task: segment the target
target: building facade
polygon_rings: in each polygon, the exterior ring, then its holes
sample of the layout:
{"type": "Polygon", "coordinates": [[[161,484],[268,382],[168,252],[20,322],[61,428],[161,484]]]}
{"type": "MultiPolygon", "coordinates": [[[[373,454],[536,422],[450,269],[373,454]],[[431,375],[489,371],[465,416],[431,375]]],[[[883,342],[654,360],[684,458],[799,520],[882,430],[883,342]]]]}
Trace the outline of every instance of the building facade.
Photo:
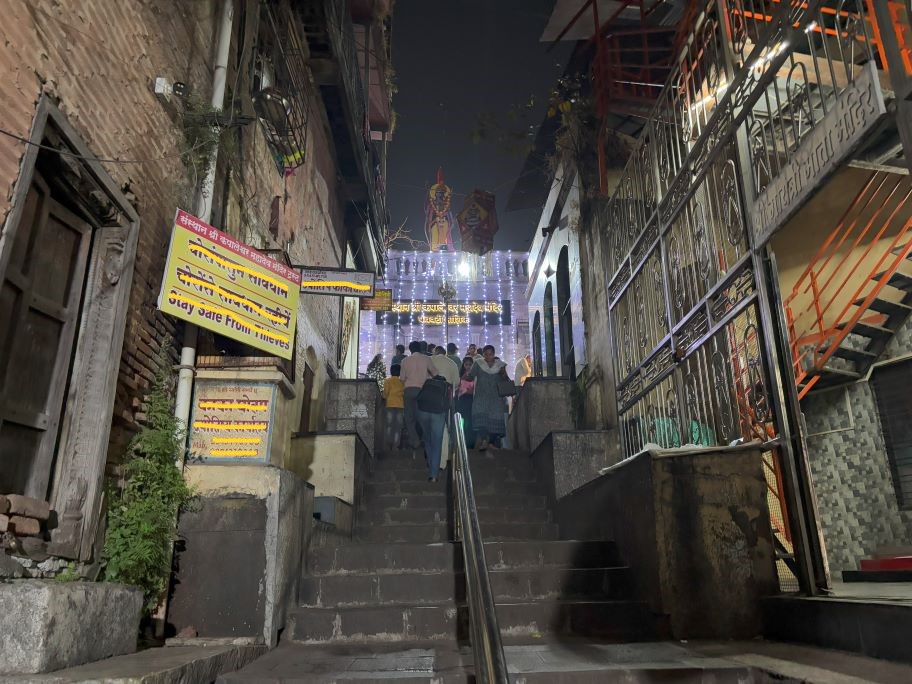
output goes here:
{"type": "Polygon", "coordinates": [[[384,282],[378,282],[378,288],[391,290],[390,311],[362,312],[360,331],[360,366],[362,373],[376,354],[382,354],[388,365],[398,343],[407,346],[413,340],[424,340],[437,344],[456,343],[462,356],[469,344],[494,346],[499,357],[507,363],[511,375],[515,363],[528,353],[528,312],[525,293],[528,280],[528,265],[526,252],[494,251],[482,256],[457,252],[389,251],[384,282]],[[452,299],[446,303],[438,291],[445,282],[453,288],[452,299]]]}
{"type": "Polygon", "coordinates": [[[894,552],[909,545],[907,437],[895,398],[907,350],[909,272],[908,167],[911,119],[901,100],[912,82],[903,50],[911,31],[903,3],[811,2],[797,8],[769,7],[761,17],[741,2],[715,1],[667,4],[647,16],[617,14],[600,18],[596,2],[579,9],[558,1],[554,15],[586,19],[594,34],[582,70],[590,87],[578,112],[550,131],[561,165],[539,192],[543,211],[530,255],[531,344],[538,374],[578,379],[588,396],[586,426],[614,430],[622,453],[631,457],[647,444],[715,446],[754,439],[770,446],[763,459],[782,587],[813,591],[858,569],[861,560],[894,552]],[[648,41],[651,50],[628,60],[623,41],[648,41]],[[591,133],[589,150],[565,143],[579,129],[591,133]]]}
{"type": "MultiPolygon", "coordinates": [[[[80,3],[14,2],[6,8],[2,90],[0,150],[0,302],[0,492],[23,494],[50,502],[61,522],[40,539],[40,552],[83,561],[97,560],[104,479],[117,470],[129,440],[145,422],[144,397],[157,373],[176,364],[186,326],[155,308],[176,208],[192,210],[213,153],[216,157],[209,224],[289,265],[347,266],[372,271],[382,268],[381,250],[387,222],[382,179],[391,115],[387,70],[389,6],[385,3],[209,0],[195,3],[91,2],[80,3]],[[208,105],[215,77],[227,83],[221,106],[208,105]],[[216,64],[219,38],[228,41],[227,63],[216,64]]],[[[306,431],[319,428],[324,382],[344,373],[343,332],[345,311],[340,298],[301,296],[293,361],[255,360],[281,369],[296,396],[283,420],[306,431]]],[[[259,356],[253,349],[203,331],[196,346],[197,369],[259,356]]]]}

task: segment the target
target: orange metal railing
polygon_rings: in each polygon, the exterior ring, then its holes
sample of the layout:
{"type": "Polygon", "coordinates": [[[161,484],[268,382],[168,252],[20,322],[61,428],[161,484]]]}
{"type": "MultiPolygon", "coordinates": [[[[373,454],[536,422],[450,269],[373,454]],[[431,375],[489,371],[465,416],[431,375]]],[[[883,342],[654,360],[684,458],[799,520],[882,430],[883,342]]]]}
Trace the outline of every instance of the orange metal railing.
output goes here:
{"type": "Polygon", "coordinates": [[[880,324],[887,317],[870,308],[912,249],[912,218],[907,218],[904,205],[912,196],[912,187],[907,176],[878,171],[870,174],[863,186],[798,279],[785,302],[786,314],[791,340],[791,352],[800,399],[820,380],[822,371],[837,349],[859,323],[880,324]]]}

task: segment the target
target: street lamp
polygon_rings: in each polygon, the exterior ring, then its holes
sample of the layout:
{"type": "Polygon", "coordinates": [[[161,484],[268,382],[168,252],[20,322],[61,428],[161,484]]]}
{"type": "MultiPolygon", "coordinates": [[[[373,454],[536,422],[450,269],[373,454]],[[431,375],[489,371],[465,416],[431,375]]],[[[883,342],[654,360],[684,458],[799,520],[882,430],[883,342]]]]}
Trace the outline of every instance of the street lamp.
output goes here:
{"type": "Polygon", "coordinates": [[[442,299],[444,303],[444,345],[448,344],[449,340],[448,330],[449,314],[449,302],[453,300],[457,293],[455,287],[445,280],[444,280],[438,288],[438,294],[442,299]]]}

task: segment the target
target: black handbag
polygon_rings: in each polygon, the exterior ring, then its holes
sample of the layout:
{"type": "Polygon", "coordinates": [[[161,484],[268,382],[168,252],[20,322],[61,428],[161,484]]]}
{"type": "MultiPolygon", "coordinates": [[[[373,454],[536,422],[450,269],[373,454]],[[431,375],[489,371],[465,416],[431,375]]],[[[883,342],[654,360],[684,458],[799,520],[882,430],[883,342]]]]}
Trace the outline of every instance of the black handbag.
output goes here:
{"type": "Polygon", "coordinates": [[[513,380],[506,376],[504,376],[498,379],[497,386],[498,393],[500,397],[507,397],[514,396],[518,393],[517,388],[513,380]]]}
{"type": "Polygon", "coordinates": [[[450,386],[442,376],[436,376],[425,381],[417,397],[417,403],[419,410],[429,413],[446,413],[450,407],[450,399],[451,393],[450,386]]]}

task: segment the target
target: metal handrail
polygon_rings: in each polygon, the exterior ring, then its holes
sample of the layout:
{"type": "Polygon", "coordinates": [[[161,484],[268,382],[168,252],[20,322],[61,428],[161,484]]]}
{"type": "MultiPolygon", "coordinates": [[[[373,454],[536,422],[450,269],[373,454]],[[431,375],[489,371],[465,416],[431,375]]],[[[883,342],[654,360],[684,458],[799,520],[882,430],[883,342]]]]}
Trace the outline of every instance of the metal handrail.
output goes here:
{"type": "Polygon", "coordinates": [[[460,414],[454,413],[452,426],[456,445],[453,470],[456,510],[457,536],[461,541],[463,553],[471,637],[475,667],[475,681],[481,684],[508,684],[509,679],[484,550],[466,444],[460,414]]]}

